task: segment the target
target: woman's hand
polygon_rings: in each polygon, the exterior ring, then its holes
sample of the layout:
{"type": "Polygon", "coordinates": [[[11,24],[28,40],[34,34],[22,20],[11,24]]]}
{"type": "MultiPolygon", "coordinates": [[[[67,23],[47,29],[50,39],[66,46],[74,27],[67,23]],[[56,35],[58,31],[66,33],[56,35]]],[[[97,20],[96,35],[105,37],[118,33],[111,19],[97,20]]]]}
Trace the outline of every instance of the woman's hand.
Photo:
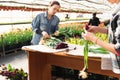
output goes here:
{"type": "Polygon", "coordinates": [[[97,33],[99,31],[99,27],[97,26],[89,26],[91,25],[87,26],[90,28],[87,30],[88,32],[97,33]]]}
{"type": "Polygon", "coordinates": [[[89,26],[91,25],[87,26],[90,28],[87,30],[88,32],[97,33],[102,33],[107,34],[108,33],[108,29],[106,28],[101,27],[97,26],[89,26]]]}
{"type": "Polygon", "coordinates": [[[44,31],[42,32],[43,38],[50,38],[50,34],[49,36],[48,33],[44,31]]]}
{"type": "Polygon", "coordinates": [[[96,44],[96,40],[98,39],[93,33],[85,31],[87,32],[83,33],[82,32],[82,37],[87,40],[90,41],[91,41],[96,44]]]}

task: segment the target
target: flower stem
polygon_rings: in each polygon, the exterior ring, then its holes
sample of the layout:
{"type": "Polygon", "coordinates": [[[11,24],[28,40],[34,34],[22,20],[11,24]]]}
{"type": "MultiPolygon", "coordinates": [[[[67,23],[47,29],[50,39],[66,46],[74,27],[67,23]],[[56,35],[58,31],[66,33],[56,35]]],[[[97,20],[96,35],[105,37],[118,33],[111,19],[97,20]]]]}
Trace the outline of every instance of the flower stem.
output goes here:
{"type": "Polygon", "coordinates": [[[88,69],[88,41],[86,40],[84,40],[84,69],[88,69]]]}

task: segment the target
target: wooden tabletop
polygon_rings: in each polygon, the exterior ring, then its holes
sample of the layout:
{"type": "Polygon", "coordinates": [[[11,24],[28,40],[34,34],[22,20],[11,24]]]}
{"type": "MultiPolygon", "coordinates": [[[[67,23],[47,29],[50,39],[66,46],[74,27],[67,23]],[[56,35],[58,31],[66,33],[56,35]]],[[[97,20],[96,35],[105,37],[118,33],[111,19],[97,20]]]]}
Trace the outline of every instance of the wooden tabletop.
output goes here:
{"type": "MultiPolygon", "coordinates": [[[[36,68],[39,68],[37,64],[40,64],[41,61],[39,59],[41,56],[42,60],[42,61],[46,61],[47,62],[46,64],[59,66],[63,67],[68,68],[79,70],[83,70],[82,69],[84,65],[83,49],[83,47],[81,46],[71,45],[73,46],[69,48],[77,47],[77,49],[76,50],[72,50],[69,52],[64,51],[66,50],[60,51],[62,50],[56,50],[58,51],[44,47],[40,45],[31,45],[29,46],[24,46],[23,45],[22,50],[28,51],[29,65],[30,74],[32,74],[32,76],[35,74],[36,75],[35,72],[33,75],[32,72],[33,74],[34,70],[30,70],[37,65],[36,66],[36,68]],[[43,48],[47,48],[46,49],[43,50],[43,48]],[[33,66],[33,62],[34,64],[34,66],[33,66]],[[37,61],[35,60],[39,60],[37,61]],[[36,63],[35,65],[35,61],[36,63]],[[30,67],[31,65],[32,67],[30,67]],[[44,57],[46,58],[43,58],[44,57]]],[[[111,76],[115,77],[120,78],[120,75],[118,74],[113,73],[113,71],[111,70],[101,70],[101,59],[103,55],[104,54],[99,55],[99,54],[94,55],[91,53],[89,54],[88,67],[88,72],[99,74],[110,76],[111,76]]],[[[32,78],[31,80],[33,79],[37,76],[34,77],[34,78],[30,77],[32,78]]],[[[42,63],[43,65],[43,62],[42,63]]]]}

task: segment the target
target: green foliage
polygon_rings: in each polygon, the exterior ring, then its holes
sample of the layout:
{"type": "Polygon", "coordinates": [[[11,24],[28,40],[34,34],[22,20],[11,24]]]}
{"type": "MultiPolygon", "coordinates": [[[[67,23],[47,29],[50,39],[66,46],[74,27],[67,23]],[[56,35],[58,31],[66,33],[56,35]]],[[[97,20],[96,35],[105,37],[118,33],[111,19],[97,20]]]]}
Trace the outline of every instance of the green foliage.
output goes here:
{"type": "Polygon", "coordinates": [[[91,52],[97,54],[97,53],[104,54],[109,54],[109,51],[108,51],[103,48],[99,47],[97,48],[89,48],[89,52],[91,52]]]}
{"type": "Polygon", "coordinates": [[[0,50],[1,52],[3,48],[2,47],[2,36],[0,36],[0,50]]]}
{"type": "Polygon", "coordinates": [[[58,34],[63,35],[67,38],[65,39],[68,39],[71,37],[75,37],[77,36],[81,37],[81,34],[84,30],[79,27],[75,26],[71,26],[69,27],[64,27],[59,29],[59,31],[60,33],[58,34]]]}
{"type": "MultiPolygon", "coordinates": [[[[80,38],[71,37],[65,41],[68,43],[80,45],[84,45],[84,39],[80,38]]],[[[106,34],[97,33],[96,36],[100,39],[104,41],[108,42],[108,35],[106,34]]],[[[90,41],[88,41],[89,46],[90,45],[94,45],[94,43],[90,41]]]]}
{"type": "MultiPolygon", "coordinates": [[[[80,38],[68,38],[70,39],[66,40],[67,43],[79,45],[84,45],[84,39],[80,38]]],[[[89,41],[88,42],[89,45],[94,45],[93,42],[89,41]]]]}
{"type": "Polygon", "coordinates": [[[22,69],[19,69],[12,67],[9,63],[7,67],[3,64],[4,65],[0,65],[1,69],[0,70],[0,75],[5,76],[7,80],[9,79],[10,80],[27,80],[28,74],[27,72],[23,72],[25,71],[21,68],[22,69]]]}
{"type": "Polygon", "coordinates": [[[45,45],[49,47],[54,49],[58,43],[62,42],[62,41],[54,37],[51,38],[47,39],[46,40],[45,45]]]}
{"type": "MultiPolygon", "coordinates": [[[[1,44],[4,43],[5,49],[6,50],[14,49],[15,48],[19,48],[25,45],[29,45],[30,43],[30,41],[32,37],[32,31],[30,30],[21,30],[17,31],[12,31],[8,33],[3,34],[3,43],[2,41],[0,38],[0,42],[1,44]]],[[[1,46],[2,48],[2,45],[1,46]]]]}
{"type": "Polygon", "coordinates": [[[88,67],[88,41],[86,40],[84,40],[84,68],[87,69],[88,67]]]}
{"type": "Polygon", "coordinates": [[[98,33],[94,34],[100,39],[104,41],[108,42],[108,35],[106,34],[98,33]]]}

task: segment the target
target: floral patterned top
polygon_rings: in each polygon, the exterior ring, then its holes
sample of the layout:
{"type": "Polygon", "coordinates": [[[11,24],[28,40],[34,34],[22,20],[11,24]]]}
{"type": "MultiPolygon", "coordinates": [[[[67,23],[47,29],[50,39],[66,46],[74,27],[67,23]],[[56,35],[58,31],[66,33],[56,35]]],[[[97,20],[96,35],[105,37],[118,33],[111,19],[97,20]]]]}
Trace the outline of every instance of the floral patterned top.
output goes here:
{"type": "Polygon", "coordinates": [[[119,53],[120,51],[120,14],[118,14],[114,16],[111,22],[111,27],[109,29],[109,39],[110,43],[115,44],[115,48],[119,53]]]}
{"type": "MultiPolygon", "coordinates": [[[[114,16],[110,23],[111,26],[109,28],[109,34],[108,32],[109,35],[109,39],[110,43],[114,44],[115,46],[115,48],[118,52],[120,55],[120,14],[118,14],[114,16]]],[[[120,74],[120,56],[116,55],[117,54],[110,53],[112,64],[112,69],[114,73],[119,74],[120,74]]]]}

